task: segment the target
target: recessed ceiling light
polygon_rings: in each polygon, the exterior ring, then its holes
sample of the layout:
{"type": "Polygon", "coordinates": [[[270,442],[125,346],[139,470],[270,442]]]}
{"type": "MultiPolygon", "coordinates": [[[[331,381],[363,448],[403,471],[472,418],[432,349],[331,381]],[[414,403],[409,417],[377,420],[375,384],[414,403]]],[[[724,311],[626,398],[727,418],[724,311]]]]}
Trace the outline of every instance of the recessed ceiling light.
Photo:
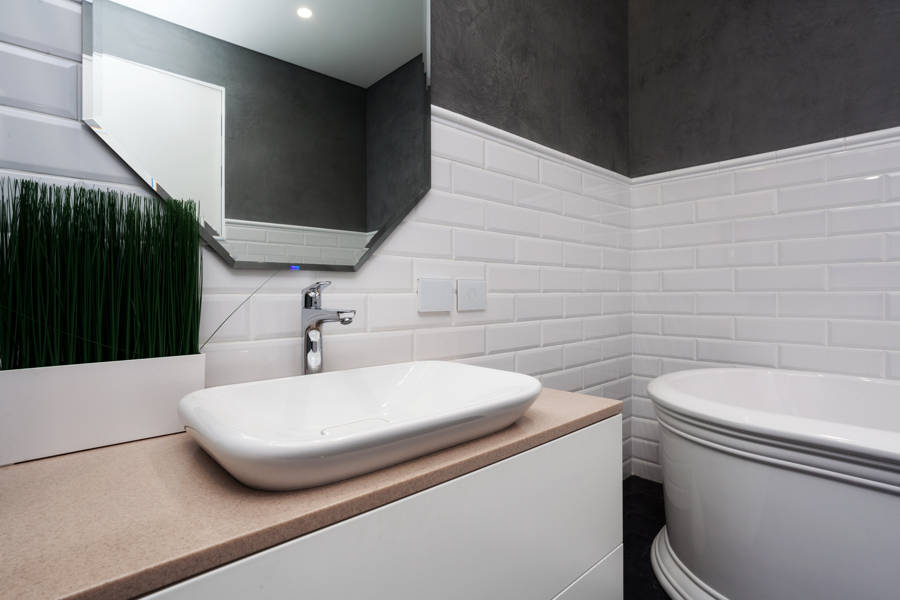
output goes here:
{"type": "Polygon", "coordinates": [[[307,7],[301,7],[297,9],[297,15],[301,18],[306,19],[310,19],[313,14],[311,9],[307,7]]]}

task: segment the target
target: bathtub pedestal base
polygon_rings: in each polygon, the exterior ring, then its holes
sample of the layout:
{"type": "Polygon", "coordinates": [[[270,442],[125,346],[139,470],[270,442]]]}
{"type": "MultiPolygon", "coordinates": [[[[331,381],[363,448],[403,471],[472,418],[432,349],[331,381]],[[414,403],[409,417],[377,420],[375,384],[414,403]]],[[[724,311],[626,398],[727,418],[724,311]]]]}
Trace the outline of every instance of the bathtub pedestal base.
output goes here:
{"type": "Polygon", "coordinates": [[[654,539],[651,549],[651,561],[654,572],[660,584],[673,600],[727,600],[726,596],[720,594],[705,584],[690,571],[679,559],[670,545],[665,525],[654,539]]]}

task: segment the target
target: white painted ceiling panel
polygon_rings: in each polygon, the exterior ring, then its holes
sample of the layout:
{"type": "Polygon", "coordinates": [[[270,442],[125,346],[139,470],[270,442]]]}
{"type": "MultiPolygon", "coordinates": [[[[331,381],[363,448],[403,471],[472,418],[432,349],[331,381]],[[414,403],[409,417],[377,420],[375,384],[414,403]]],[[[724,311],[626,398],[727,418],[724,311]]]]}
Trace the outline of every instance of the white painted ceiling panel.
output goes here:
{"type": "Polygon", "coordinates": [[[367,87],[425,50],[426,0],[113,0],[118,3],[142,12],[362,87],[367,87]],[[310,19],[302,19],[296,14],[299,7],[307,7],[314,13],[310,19]]]}

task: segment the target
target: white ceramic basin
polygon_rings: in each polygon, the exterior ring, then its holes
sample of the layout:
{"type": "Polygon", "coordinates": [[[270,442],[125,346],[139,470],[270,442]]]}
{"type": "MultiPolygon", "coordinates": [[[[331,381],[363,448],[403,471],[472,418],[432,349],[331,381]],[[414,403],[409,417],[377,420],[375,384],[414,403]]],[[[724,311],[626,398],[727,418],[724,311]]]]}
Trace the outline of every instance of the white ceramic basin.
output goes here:
{"type": "Polygon", "coordinates": [[[536,398],[542,386],[534,377],[450,362],[429,361],[390,365],[209,388],[188,394],[180,401],[179,412],[188,433],[233,476],[251,487],[273,490],[296,489],[324,484],[365,473],[500,430],[518,420],[536,398]]]}

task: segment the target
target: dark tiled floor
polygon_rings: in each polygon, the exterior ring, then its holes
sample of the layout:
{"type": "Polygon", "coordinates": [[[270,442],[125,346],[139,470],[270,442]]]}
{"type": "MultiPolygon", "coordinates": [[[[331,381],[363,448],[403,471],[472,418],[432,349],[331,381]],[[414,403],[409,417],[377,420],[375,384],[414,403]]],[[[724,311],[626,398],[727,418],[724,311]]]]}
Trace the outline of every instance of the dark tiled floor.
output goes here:
{"type": "Polygon", "coordinates": [[[624,534],[624,600],[669,600],[669,596],[664,592],[653,573],[650,557],[650,547],[654,538],[665,522],[662,485],[654,482],[631,476],[623,481],[624,534]]]}

